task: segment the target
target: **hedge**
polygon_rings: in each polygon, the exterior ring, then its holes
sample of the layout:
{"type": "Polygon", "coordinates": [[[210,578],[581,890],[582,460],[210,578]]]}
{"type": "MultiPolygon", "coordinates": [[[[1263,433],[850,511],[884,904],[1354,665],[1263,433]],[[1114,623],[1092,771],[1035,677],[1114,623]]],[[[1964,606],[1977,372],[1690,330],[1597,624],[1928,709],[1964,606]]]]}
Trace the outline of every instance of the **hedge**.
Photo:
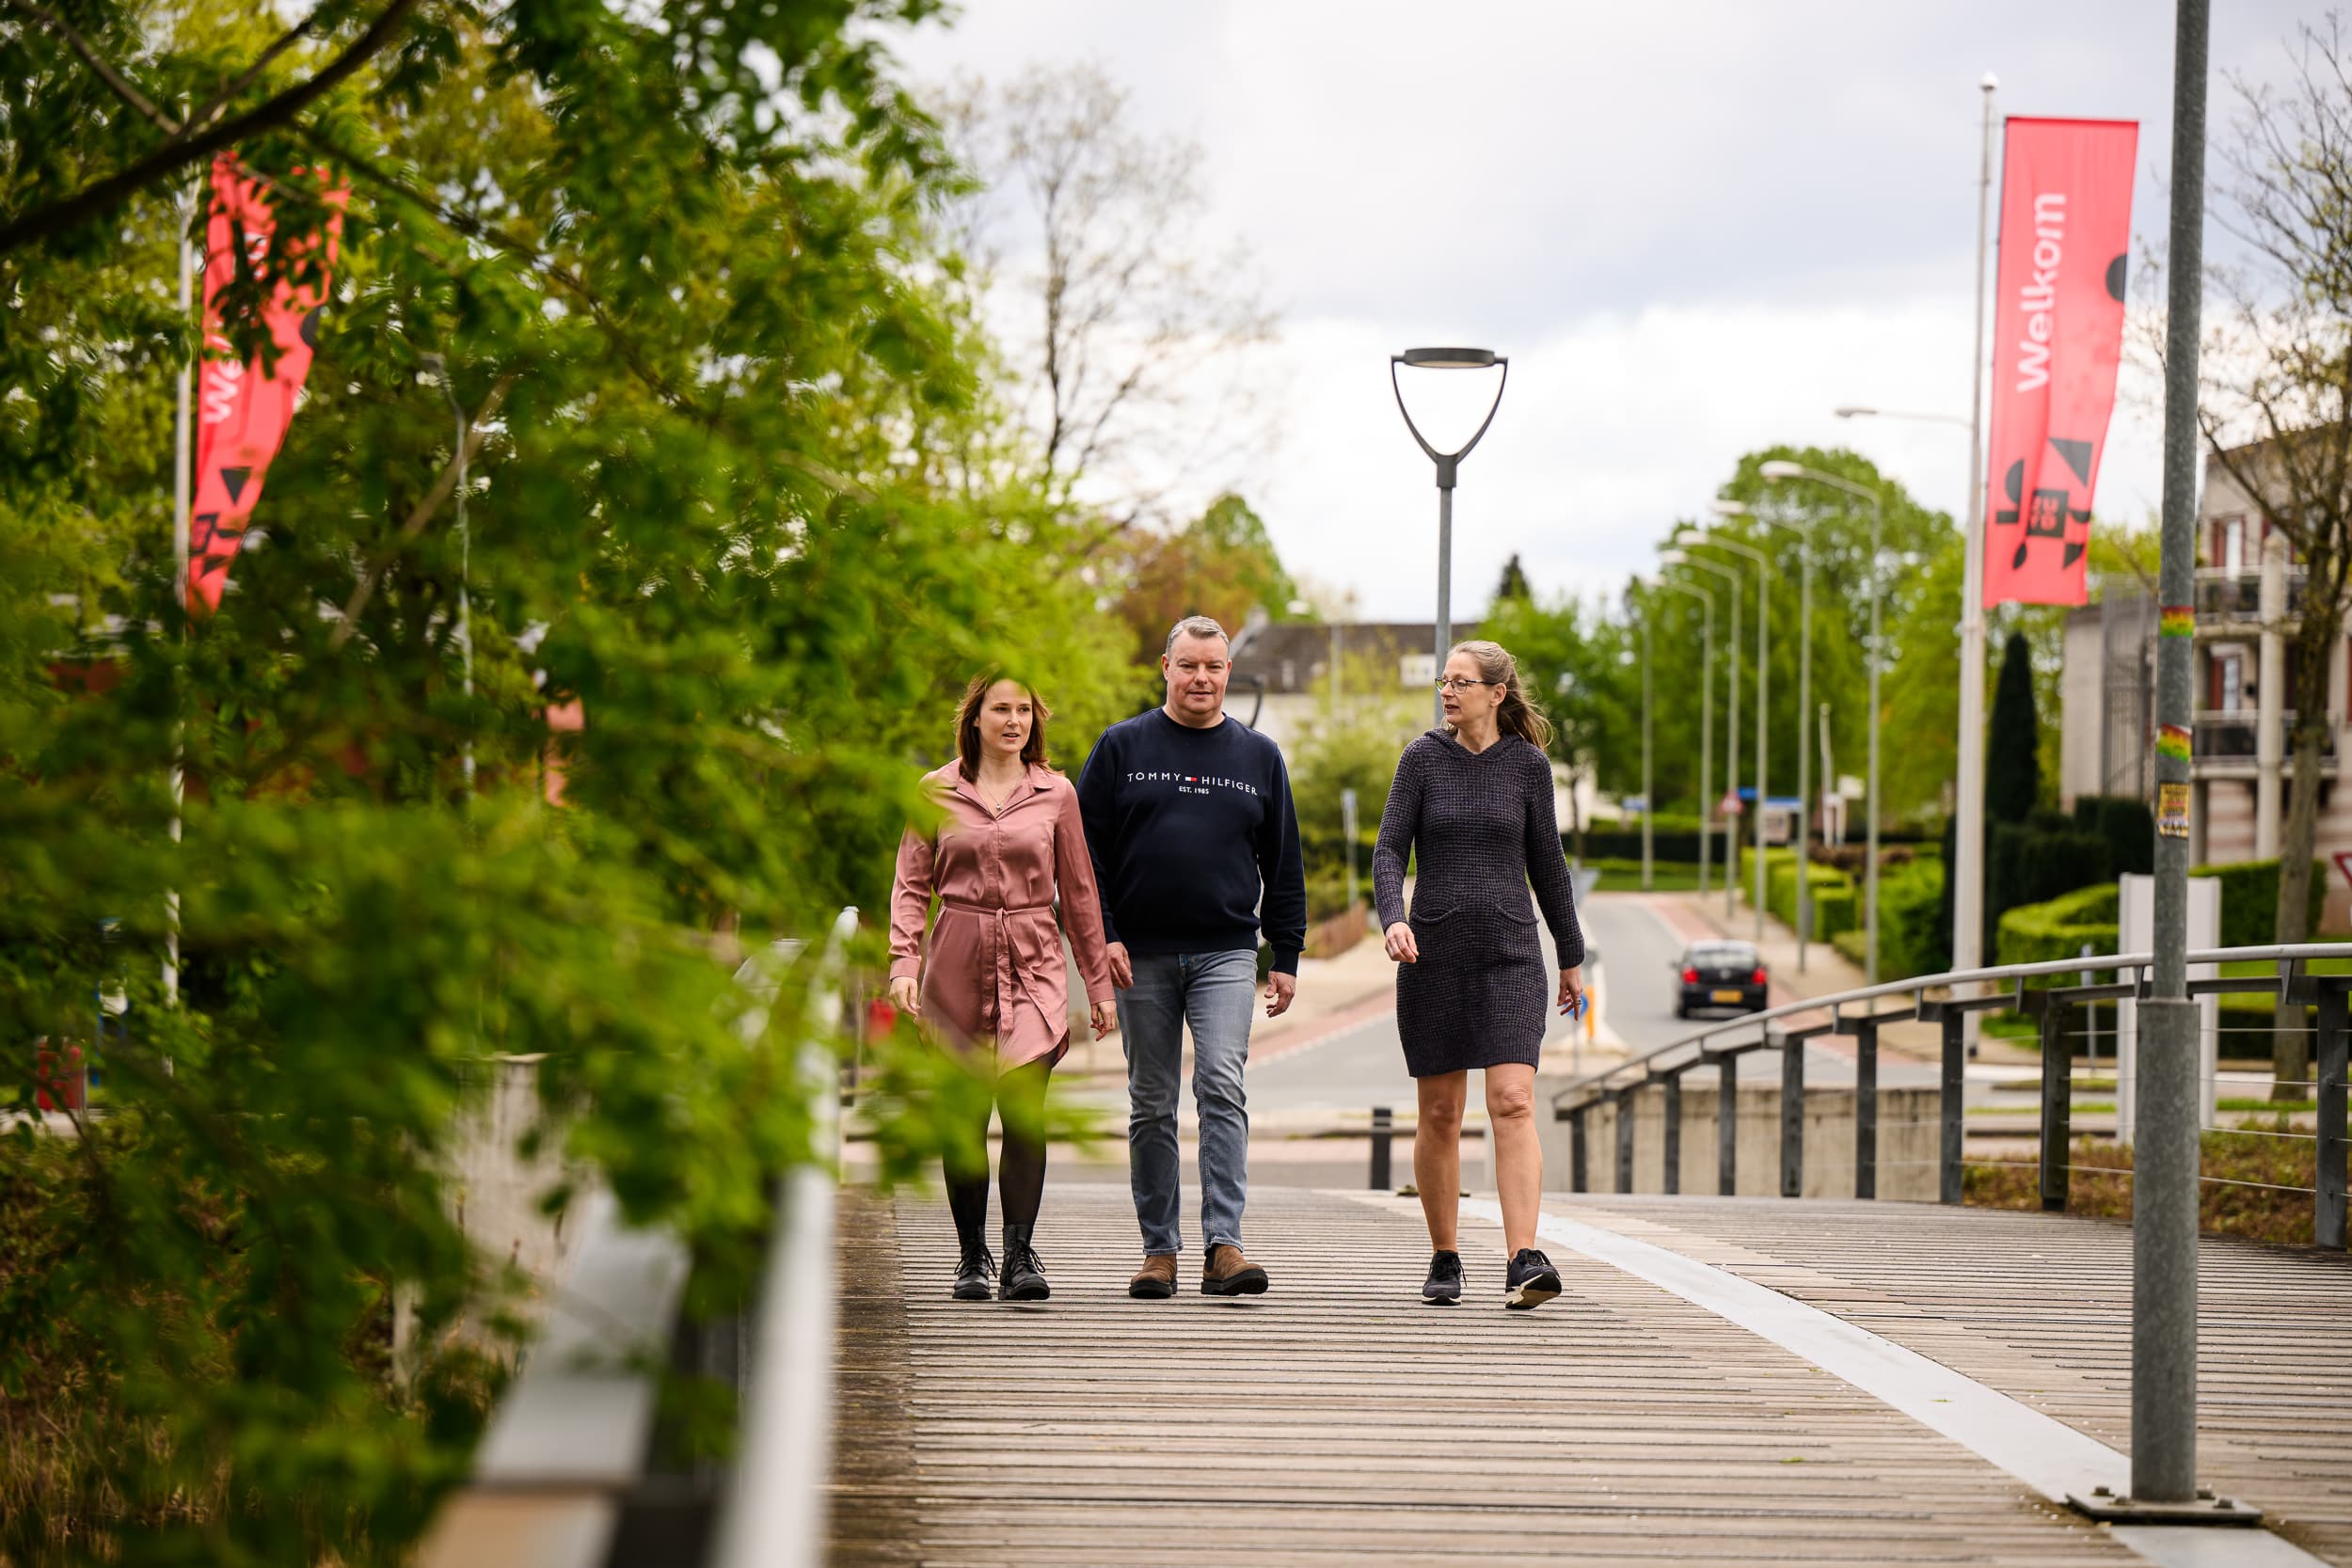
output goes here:
{"type": "MultiPolygon", "coordinates": [[[[2077,957],[2087,942],[2095,955],[2117,952],[2119,895],[2114,882],[2081,889],[2051,900],[2016,907],[2005,912],[1999,924],[1995,961],[2002,964],[2047,961],[2077,957]]],[[[2061,974],[2055,983],[2047,979],[2031,983],[2039,985],[2066,982],[2069,977],[2061,974]]]]}
{"type": "MultiPolygon", "coordinates": [[[[2191,867],[2190,876],[2217,878],[2221,883],[2220,942],[2223,946],[2266,945],[2276,942],[2279,861],[2267,860],[2191,867]]],[[[2307,933],[2314,937],[2318,931],[2327,891],[2326,872],[2321,863],[2313,862],[2308,899],[2307,933]]]]}
{"type": "MultiPolygon", "coordinates": [[[[1582,835],[1582,856],[1588,861],[1613,859],[1639,861],[1643,853],[1642,836],[1638,826],[1632,829],[1587,830],[1582,835]]],[[[1672,832],[1661,824],[1652,834],[1651,855],[1654,861],[1686,862],[1695,865],[1699,860],[1700,835],[1694,827],[1672,832]]],[[[1720,828],[1707,835],[1710,842],[1708,859],[1713,863],[1722,864],[1726,835],[1720,828]]],[[[1562,832],[1564,850],[1573,857],[1579,852],[1578,836],[1572,832],[1562,832]]]]}
{"type": "Polygon", "coordinates": [[[2153,816],[2147,804],[2138,798],[2083,795],[2075,799],[2073,822],[2078,830],[2102,836],[2108,845],[2111,872],[2116,875],[2153,873],[2153,816]]]}

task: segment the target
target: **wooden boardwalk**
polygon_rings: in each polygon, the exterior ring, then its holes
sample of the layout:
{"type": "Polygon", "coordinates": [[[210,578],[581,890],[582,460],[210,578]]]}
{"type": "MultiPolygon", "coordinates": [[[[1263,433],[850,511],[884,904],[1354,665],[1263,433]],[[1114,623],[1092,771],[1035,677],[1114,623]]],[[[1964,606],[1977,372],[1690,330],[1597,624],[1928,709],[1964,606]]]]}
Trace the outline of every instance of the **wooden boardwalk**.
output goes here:
{"type": "MultiPolygon", "coordinates": [[[[950,1227],[936,1202],[850,1196],[842,1217],[844,1297],[832,1557],[839,1564],[1164,1564],[1962,1562],[2027,1564],[2145,1560],[1977,1453],[1702,1306],[1554,1245],[1569,1291],[1530,1315],[1500,1310],[1500,1235],[1490,1224],[1465,1221],[1472,1302],[1449,1311],[1418,1303],[1426,1243],[1412,1203],[1277,1188],[1252,1194],[1249,1249],[1276,1280],[1267,1297],[1232,1303],[1198,1295],[1189,1255],[1175,1301],[1127,1300],[1136,1233],[1123,1189],[1068,1185],[1050,1193],[1040,1243],[1057,1295],[1034,1307],[949,1302],[950,1227]]],[[[2129,1233],[2092,1222],[1896,1204],[1556,1196],[1547,1210],[1707,1262],[1853,1322],[2123,1449],[2129,1233]]],[[[2283,1520],[2282,1534],[2331,1561],[2352,1562],[2352,1268],[2342,1259],[2212,1243],[2206,1251],[2203,1473],[2283,1520]]]]}

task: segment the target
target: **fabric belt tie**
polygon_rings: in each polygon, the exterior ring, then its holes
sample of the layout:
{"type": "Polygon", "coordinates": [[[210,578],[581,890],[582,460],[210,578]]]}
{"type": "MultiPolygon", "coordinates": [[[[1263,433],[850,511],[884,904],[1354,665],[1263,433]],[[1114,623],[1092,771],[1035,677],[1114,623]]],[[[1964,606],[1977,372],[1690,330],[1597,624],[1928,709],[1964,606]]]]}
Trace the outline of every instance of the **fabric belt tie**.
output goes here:
{"type": "Polygon", "coordinates": [[[1036,1006],[1020,975],[1007,916],[1051,911],[1056,907],[1050,902],[1021,906],[996,906],[942,897],[942,908],[982,916],[991,922],[990,942],[993,949],[988,959],[995,1000],[993,1022],[1000,1030],[1007,1026],[1007,1008],[1018,1000],[1026,999],[1036,1006]]]}

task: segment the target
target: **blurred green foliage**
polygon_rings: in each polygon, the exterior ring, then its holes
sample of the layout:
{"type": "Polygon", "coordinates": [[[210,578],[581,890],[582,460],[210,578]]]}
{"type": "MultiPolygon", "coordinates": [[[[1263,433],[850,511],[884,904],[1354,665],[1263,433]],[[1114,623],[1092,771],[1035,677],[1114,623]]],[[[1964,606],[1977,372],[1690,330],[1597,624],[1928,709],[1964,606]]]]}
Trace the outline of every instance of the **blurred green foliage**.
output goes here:
{"type": "MultiPolygon", "coordinates": [[[[87,1041],[102,993],[127,1005],[95,1115],[64,1141],[18,1115],[0,1148],[9,1252],[0,1277],[0,1560],[249,1564],[401,1561],[442,1487],[459,1473],[496,1378],[505,1285],[453,1219],[445,1159],[492,1056],[532,1055],[565,1164],[691,1244],[697,1302],[739,1300],[757,1271],[776,1172],[808,1156],[811,1095],[785,1038],[743,1040],[733,950],[821,932],[845,903],[879,921],[919,768],[948,754],[954,699],[974,666],[1000,662],[1047,697],[1064,766],[1133,705],[1140,672],[1088,580],[1095,531],[1022,486],[980,331],[952,293],[930,217],[957,175],[882,44],[930,0],[545,5],[495,11],[420,0],[361,71],[237,150],[278,184],[278,238],[231,289],[231,341],[253,342],[252,306],[321,217],[309,173],[324,164],[354,193],[306,392],[219,613],[183,626],[170,578],[171,383],[190,336],[173,303],[183,169],[82,224],[0,254],[0,1084],[9,1110],[31,1109],[34,1039],[87,1041]],[[465,509],[426,504],[456,445],[450,400],[487,417],[465,509]],[[421,1346],[411,1377],[388,1369],[392,1294],[416,1304],[421,1346]],[[183,964],[176,1006],[160,982],[172,894],[183,964]],[[470,593],[471,692],[457,631],[460,582],[470,593]],[[174,761],[188,780],[183,835],[173,835],[174,761]],[[549,707],[572,703],[585,725],[551,732],[549,707]]],[[[52,33],[23,24],[0,36],[0,218],[18,219],[162,141],[52,33]]],[[[247,0],[97,0],[69,8],[84,38],[166,105],[208,99],[285,27],[247,0]]],[[[903,1175],[938,1151],[942,1067],[902,1041],[880,1046],[885,1169],[903,1175]]],[[[306,79],[373,18],[334,6],[237,93],[244,106],[306,79]]]]}

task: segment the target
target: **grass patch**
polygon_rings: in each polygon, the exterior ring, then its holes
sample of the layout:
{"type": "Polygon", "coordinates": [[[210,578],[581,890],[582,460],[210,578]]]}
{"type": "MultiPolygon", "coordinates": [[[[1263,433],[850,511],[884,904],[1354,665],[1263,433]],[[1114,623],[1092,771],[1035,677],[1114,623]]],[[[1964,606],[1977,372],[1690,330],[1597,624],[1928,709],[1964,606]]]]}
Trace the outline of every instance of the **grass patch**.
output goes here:
{"type": "Polygon", "coordinates": [[[2223,1098],[2217,1101],[2217,1109],[2223,1112],[2268,1114],[2280,1113],[2312,1112],[2316,1110],[2316,1101],[2310,1100],[2277,1101],[2254,1098],[2223,1098]]]}
{"type": "MultiPolygon", "coordinates": [[[[2201,1137],[2200,1230],[2280,1245],[2309,1246],[2312,1242],[2313,1198],[2309,1190],[2315,1180],[2315,1147],[2309,1139],[2256,1135],[2249,1132],[2208,1132],[2201,1137]]],[[[2068,1213],[2127,1222],[2131,1213],[2133,1148],[2102,1140],[2082,1139],[2072,1145],[2068,1213]]],[[[2038,1171],[2031,1161],[2010,1164],[1971,1163],[1963,1170],[1963,1201],[1975,1207],[2039,1211],[2038,1171]]],[[[2281,1116],[2265,1132],[2292,1131],[2281,1116]]]]}

